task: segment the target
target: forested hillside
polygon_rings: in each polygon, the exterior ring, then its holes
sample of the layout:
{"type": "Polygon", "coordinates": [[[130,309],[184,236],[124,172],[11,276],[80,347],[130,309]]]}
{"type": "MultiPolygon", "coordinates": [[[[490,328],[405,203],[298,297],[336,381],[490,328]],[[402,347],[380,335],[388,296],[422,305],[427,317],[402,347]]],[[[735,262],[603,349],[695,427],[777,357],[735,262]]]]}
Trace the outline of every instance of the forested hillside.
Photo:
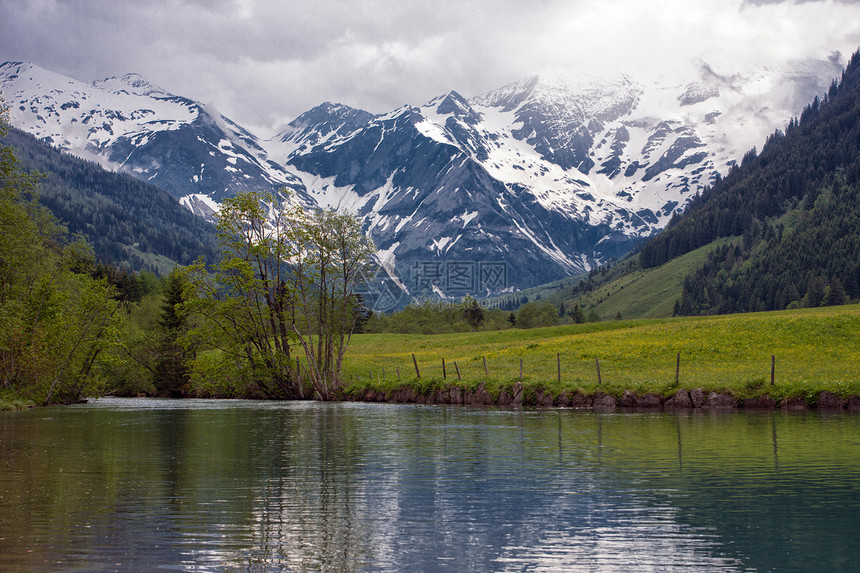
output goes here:
{"type": "Polygon", "coordinates": [[[825,304],[840,304],[860,297],[860,52],[854,54],[839,81],[834,80],[828,92],[807,106],[799,119],[792,119],[784,134],[778,131],[768,138],[760,154],[752,149],[730,173],[694,201],[682,217],[675,218],[668,228],[642,247],[638,262],[643,270],[659,266],[672,259],[728,236],[738,239],[711,252],[705,264],[685,278],[682,295],[675,308],[677,314],[711,314],[780,309],[792,306],[819,306],[825,304]]]}
{"type": "Polygon", "coordinates": [[[74,234],[82,234],[93,248],[98,259],[103,262],[139,271],[144,269],[165,272],[174,262],[186,266],[202,255],[211,263],[217,251],[214,226],[181,207],[175,199],[163,190],[139,181],[128,175],[106,171],[98,165],[61,152],[22,131],[9,127],[7,135],[0,143],[12,147],[23,169],[30,172],[37,171],[45,175],[38,183],[40,201],[74,234]]]}

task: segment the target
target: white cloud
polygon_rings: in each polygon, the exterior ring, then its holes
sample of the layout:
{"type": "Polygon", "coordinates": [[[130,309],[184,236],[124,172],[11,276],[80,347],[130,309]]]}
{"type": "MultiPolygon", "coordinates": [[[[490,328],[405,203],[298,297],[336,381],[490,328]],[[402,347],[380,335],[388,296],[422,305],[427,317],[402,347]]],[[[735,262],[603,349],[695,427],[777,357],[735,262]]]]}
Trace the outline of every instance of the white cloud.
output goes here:
{"type": "Polygon", "coordinates": [[[139,2],[119,0],[4,0],[0,5],[0,59],[26,60],[85,81],[135,71],[171,91],[208,103],[240,122],[267,130],[324,101],[336,101],[380,113],[404,104],[418,104],[453,89],[467,96],[477,95],[548,67],[594,66],[654,73],[671,69],[681,61],[706,53],[720,73],[787,59],[826,58],[836,50],[845,57],[860,46],[860,24],[856,3],[835,1],[785,2],[726,0],[532,0],[448,0],[434,3],[397,0],[215,0],[158,0],[139,2]]]}

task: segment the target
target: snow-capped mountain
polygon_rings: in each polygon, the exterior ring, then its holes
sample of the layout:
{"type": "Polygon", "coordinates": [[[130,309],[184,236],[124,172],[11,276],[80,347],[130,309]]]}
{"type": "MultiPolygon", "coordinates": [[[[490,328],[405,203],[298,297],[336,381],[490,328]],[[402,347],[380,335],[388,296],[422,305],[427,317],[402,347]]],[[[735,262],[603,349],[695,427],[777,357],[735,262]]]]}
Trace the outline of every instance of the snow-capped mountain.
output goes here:
{"type": "Polygon", "coordinates": [[[296,119],[289,123],[286,129],[265,144],[271,158],[279,164],[283,165],[292,157],[310,151],[315,147],[335,138],[345,136],[360,128],[373,118],[373,114],[343,105],[326,102],[300,115],[296,119]]]}
{"type": "Polygon", "coordinates": [[[379,249],[381,262],[411,291],[458,296],[531,286],[589,269],[629,250],[639,240],[661,229],[676,211],[751,148],[798,113],[816,95],[821,95],[842,69],[836,61],[809,61],[727,75],[699,60],[657,79],[600,71],[545,72],[468,100],[453,91],[419,106],[406,106],[378,116],[337,104],[325,103],[297,117],[282,134],[265,142],[203,104],[171,94],[133,74],[87,85],[28,64],[8,63],[0,67],[0,91],[10,107],[11,123],[68,151],[164,187],[201,215],[217,207],[218,201],[239,191],[291,188],[303,203],[347,210],[360,214],[379,249]]]}
{"type": "Polygon", "coordinates": [[[414,290],[432,284],[448,294],[467,284],[479,294],[500,286],[483,281],[481,264],[498,261],[506,268],[508,285],[518,287],[543,283],[588,269],[628,250],[638,240],[662,228],[675,213],[748,150],[800,112],[801,106],[823,91],[839,70],[832,62],[809,62],[732,77],[721,76],[704,62],[697,62],[677,77],[643,80],[627,75],[587,74],[551,72],[533,76],[468,101],[454,91],[418,107],[407,106],[375,118],[348,135],[320,138],[316,147],[290,155],[287,161],[319,204],[359,212],[384,255],[396,264],[414,290]],[[457,274],[468,268],[472,281],[454,280],[450,266],[457,274]]]}
{"type": "Polygon", "coordinates": [[[356,212],[366,219],[367,227],[388,263],[394,263],[412,291],[435,290],[453,296],[541,282],[589,268],[596,262],[594,245],[603,240],[600,250],[605,257],[618,255],[629,247],[630,238],[578,209],[577,191],[587,195],[585,183],[560,167],[543,162],[535,163],[515,138],[486,130],[482,119],[461,96],[453,92],[418,108],[405,107],[376,118],[347,137],[336,139],[290,159],[289,165],[297,170],[310,194],[322,205],[356,212]],[[538,190],[535,184],[554,180],[557,191],[547,184],[538,190]]]}
{"type": "Polygon", "coordinates": [[[174,95],[134,74],[86,84],[27,63],[8,62],[0,66],[0,91],[10,110],[10,123],[70,153],[99,163],[108,169],[128,172],[141,179],[165,189],[199,215],[211,214],[218,201],[239,191],[291,187],[301,194],[303,190],[299,180],[281,166],[269,160],[257,137],[225,117],[198,102],[174,95]]]}

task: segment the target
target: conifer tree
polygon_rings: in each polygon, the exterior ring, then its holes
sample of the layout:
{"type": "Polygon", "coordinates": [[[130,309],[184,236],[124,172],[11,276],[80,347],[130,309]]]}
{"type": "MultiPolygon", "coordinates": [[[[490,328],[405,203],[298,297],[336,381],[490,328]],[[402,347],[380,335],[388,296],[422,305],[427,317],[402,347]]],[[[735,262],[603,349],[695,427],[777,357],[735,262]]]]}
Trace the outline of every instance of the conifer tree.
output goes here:
{"type": "Polygon", "coordinates": [[[571,312],[571,316],[573,320],[576,324],[580,324],[585,322],[585,316],[583,311],[577,302],[571,312]]]}
{"type": "Polygon", "coordinates": [[[188,319],[183,309],[185,282],[183,276],[175,270],[167,279],[164,291],[164,297],[158,322],[159,330],[158,357],[155,368],[155,386],[161,396],[179,397],[185,394],[185,390],[190,377],[189,361],[193,358],[193,352],[183,346],[180,340],[189,330],[188,319]]]}

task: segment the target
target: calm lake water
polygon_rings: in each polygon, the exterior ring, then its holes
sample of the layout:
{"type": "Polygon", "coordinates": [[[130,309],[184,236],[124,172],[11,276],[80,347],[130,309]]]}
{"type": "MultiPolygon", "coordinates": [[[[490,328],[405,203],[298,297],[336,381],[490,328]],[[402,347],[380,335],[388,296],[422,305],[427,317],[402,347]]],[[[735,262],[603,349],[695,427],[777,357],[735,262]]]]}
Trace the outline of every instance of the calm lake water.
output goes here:
{"type": "Polygon", "coordinates": [[[860,415],[770,412],[734,413],[597,413],[582,411],[479,409],[440,406],[102,399],[85,405],[0,413],[0,571],[692,571],[857,571],[860,533],[860,415]]]}

